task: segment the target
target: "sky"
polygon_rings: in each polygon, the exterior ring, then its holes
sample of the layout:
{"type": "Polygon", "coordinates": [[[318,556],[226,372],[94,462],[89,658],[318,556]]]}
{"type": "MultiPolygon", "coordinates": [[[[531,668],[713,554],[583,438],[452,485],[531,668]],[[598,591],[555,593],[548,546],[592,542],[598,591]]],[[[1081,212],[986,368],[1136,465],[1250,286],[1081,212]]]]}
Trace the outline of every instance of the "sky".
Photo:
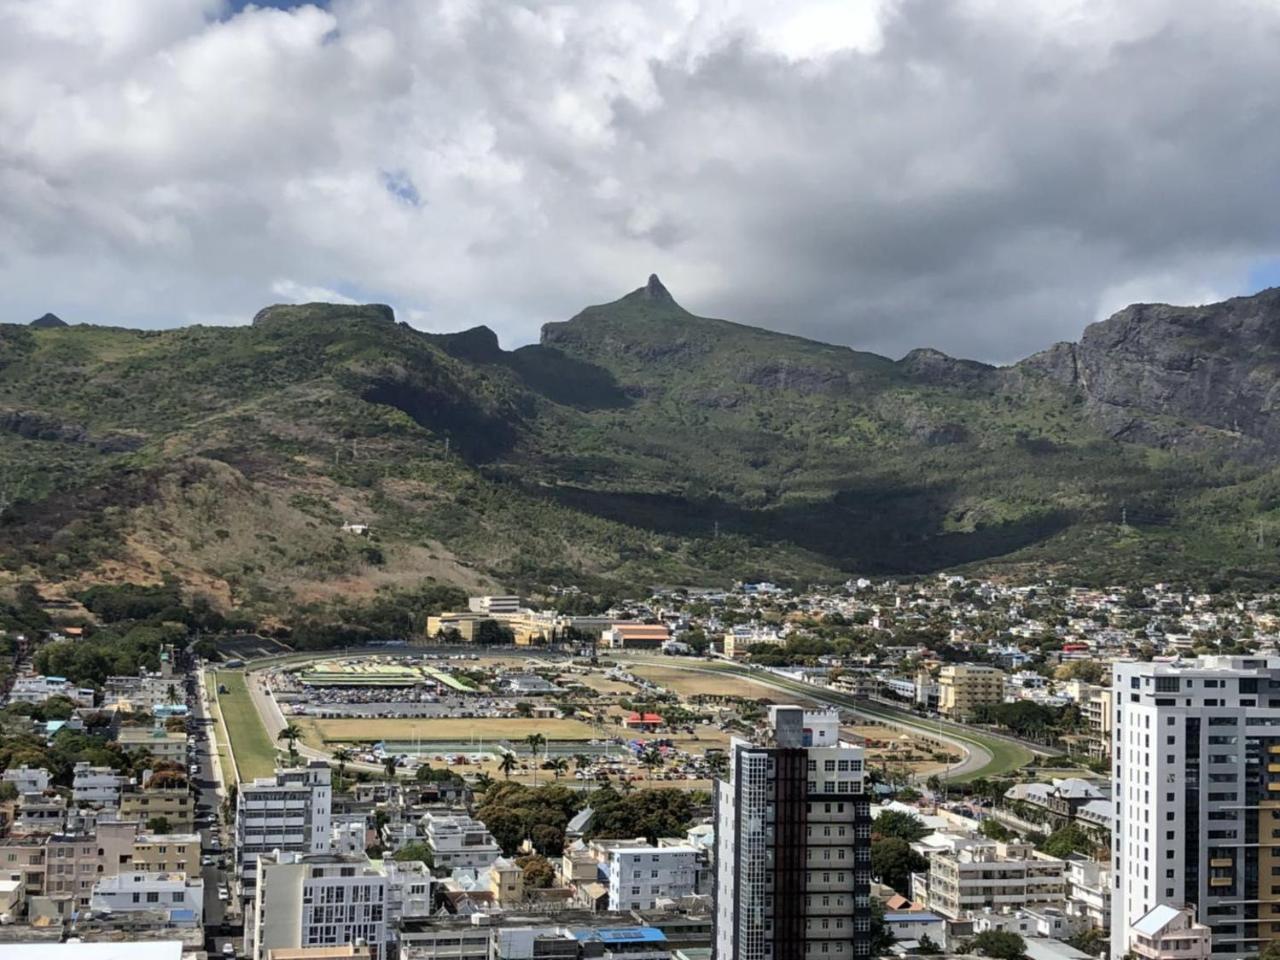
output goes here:
{"type": "Polygon", "coordinates": [[[146,327],[243,323],[268,302],[389,302],[412,325],[435,332],[488,324],[508,348],[537,340],[540,325],[625,294],[655,272],[688,310],[897,356],[918,345],[994,362],[1010,362],[1066,339],[1133,300],[1201,304],[1280,282],[1280,4],[1272,0],[634,0],[329,0],[325,5],[189,0],[0,0],[0,321],[24,322],[51,310],[69,321],[146,327]]]}

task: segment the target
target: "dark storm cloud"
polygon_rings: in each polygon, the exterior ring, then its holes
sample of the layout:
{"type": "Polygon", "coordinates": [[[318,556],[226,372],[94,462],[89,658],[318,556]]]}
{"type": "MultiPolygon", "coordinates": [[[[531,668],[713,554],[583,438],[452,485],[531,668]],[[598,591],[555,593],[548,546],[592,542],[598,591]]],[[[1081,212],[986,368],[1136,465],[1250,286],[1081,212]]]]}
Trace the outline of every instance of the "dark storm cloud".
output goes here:
{"type": "Polygon", "coordinates": [[[52,310],[71,318],[144,325],[246,321],[262,302],[361,293],[396,303],[410,322],[437,329],[488,322],[508,345],[536,338],[538,325],[626,291],[656,270],[689,309],[896,355],[921,344],[1000,362],[1036,351],[1133,298],[1192,302],[1240,292],[1280,253],[1277,201],[1280,12],[1271,3],[996,3],[985,0],[778,3],[514,4],[494,2],[380,3],[355,1],[240,12],[218,1],[172,0],[159,18],[150,3],[0,2],[0,276],[14,320],[52,310]]]}

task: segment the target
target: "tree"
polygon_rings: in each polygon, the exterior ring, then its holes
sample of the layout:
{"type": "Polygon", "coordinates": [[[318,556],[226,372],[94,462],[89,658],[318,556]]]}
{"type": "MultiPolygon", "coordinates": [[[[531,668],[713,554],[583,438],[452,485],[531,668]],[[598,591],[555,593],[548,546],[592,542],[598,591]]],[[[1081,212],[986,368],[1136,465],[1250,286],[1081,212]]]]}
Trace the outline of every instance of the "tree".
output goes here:
{"type": "Polygon", "coordinates": [[[878,815],[872,826],[873,833],[885,838],[898,838],[908,842],[915,842],[930,833],[923,820],[914,814],[895,810],[885,810],[878,815]]]}
{"type": "Polygon", "coordinates": [[[524,738],[524,742],[529,745],[534,774],[534,783],[537,784],[537,757],[538,751],[544,748],[546,743],[546,738],[540,733],[535,732],[528,735],[524,738]]]}
{"type": "Polygon", "coordinates": [[[963,953],[979,953],[997,960],[1018,960],[1025,956],[1025,941],[1019,934],[1008,931],[990,930],[978,934],[965,945],[963,953]]]}
{"type": "Polygon", "coordinates": [[[333,759],[337,761],[339,783],[345,780],[345,775],[347,764],[353,759],[354,754],[351,749],[344,747],[340,747],[333,752],[333,759]]]}
{"type": "Polygon", "coordinates": [[[434,858],[432,850],[428,844],[420,840],[410,842],[392,855],[391,859],[400,862],[421,861],[429,867],[434,867],[434,858]]]}
{"type": "Polygon", "coordinates": [[[910,874],[926,869],[927,865],[925,858],[913,850],[907,841],[899,837],[883,837],[872,842],[871,850],[871,872],[876,879],[900,893],[906,894],[910,889],[910,874]]]}
{"type": "Polygon", "coordinates": [[[726,779],[729,769],[729,758],[727,754],[722,751],[706,755],[706,761],[711,775],[713,779],[722,780],[726,779]]]}
{"type": "Polygon", "coordinates": [[[942,952],[940,946],[932,940],[929,934],[925,933],[920,936],[916,953],[924,955],[936,955],[942,952]]]}
{"type": "Polygon", "coordinates": [[[516,858],[516,864],[522,869],[522,877],[524,886],[529,889],[544,889],[549,888],[554,884],[555,876],[555,870],[546,857],[539,854],[532,854],[516,858]]]}
{"type": "Polygon", "coordinates": [[[988,817],[983,819],[979,827],[979,832],[984,836],[990,839],[998,841],[1008,841],[1012,836],[1012,832],[1003,824],[992,817],[988,817]]]}
{"type": "Polygon", "coordinates": [[[894,934],[885,921],[885,910],[883,902],[876,898],[871,899],[870,937],[871,941],[870,950],[872,956],[879,957],[886,955],[889,951],[896,939],[894,934]]]}
{"type": "Polygon", "coordinates": [[[1051,832],[1039,849],[1059,859],[1064,859],[1074,853],[1090,853],[1096,845],[1085,831],[1075,824],[1069,824],[1051,832]]]}
{"type": "Polygon", "coordinates": [[[384,775],[388,781],[395,781],[398,763],[396,756],[386,756],[383,761],[384,775]]]}
{"type": "Polygon", "coordinates": [[[492,786],[494,782],[491,776],[487,773],[483,771],[476,776],[474,783],[474,787],[477,792],[484,793],[492,786]]]}
{"type": "Polygon", "coordinates": [[[652,779],[653,773],[655,769],[660,769],[666,760],[660,750],[656,747],[647,747],[642,753],[639,759],[641,764],[646,770],[647,779],[652,779]]]}
{"type": "Polygon", "coordinates": [[[176,686],[172,683],[168,685],[166,693],[166,701],[168,704],[175,705],[179,702],[179,698],[176,686]]]}
{"type": "Polygon", "coordinates": [[[298,753],[296,747],[296,742],[301,736],[301,731],[296,725],[290,722],[277,734],[277,741],[284,740],[288,742],[288,748],[291,764],[296,765],[298,758],[298,753]]]}
{"type": "Polygon", "coordinates": [[[171,830],[171,823],[165,816],[157,816],[146,821],[146,827],[149,832],[153,834],[168,834],[171,830]]]}
{"type": "Polygon", "coordinates": [[[518,761],[514,753],[506,752],[503,755],[499,763],[499,769],[503,774],[505,779],[509,780],[512,772],[518,767],[518,761]]]}
{"type": "Polygon", "coordinates": [[[550,766],[553,772],[555,780],[558,781],[562,774],[568,770],[569,762],[565,757],[556,757],[550,761],[550,766]]]}

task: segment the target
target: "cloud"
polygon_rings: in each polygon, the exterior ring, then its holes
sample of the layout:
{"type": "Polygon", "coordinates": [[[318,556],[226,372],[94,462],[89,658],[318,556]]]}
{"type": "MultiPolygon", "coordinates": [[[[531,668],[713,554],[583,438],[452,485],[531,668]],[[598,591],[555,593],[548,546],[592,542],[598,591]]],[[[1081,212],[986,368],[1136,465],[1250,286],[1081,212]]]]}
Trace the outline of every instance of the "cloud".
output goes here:
{"type": "Polygon", "coordinates": [[[1263,0],[998,3],[994,0],[758,1],[742,0],[583,0],[552,5],[484,0],[335,0],[322,6],[189,0],[103,2],[0,0],[0,279],[13,320],[53,310],[67,319],[151,326],[251,315],[266,302],[371,290],[417,325],[438,330],[488,323],[509,346],[536,338],[539,325],[627,292],[655,270],[689,309],[897,355],[918,344],[1003,362],[1069,337],[1128,296],[1172,300],[1241,293],[1280,252],[1274,89],[1280,88],[1280,10],[1263,0]]]}

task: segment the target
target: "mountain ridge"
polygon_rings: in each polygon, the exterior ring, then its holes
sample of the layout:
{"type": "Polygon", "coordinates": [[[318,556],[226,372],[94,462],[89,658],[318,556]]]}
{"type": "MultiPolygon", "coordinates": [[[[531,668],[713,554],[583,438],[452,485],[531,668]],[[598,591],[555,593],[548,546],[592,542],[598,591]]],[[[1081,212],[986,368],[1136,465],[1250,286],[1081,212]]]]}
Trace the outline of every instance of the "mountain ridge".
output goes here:
{"type": "Polygon", "coordinates": [[[1201,307],[1135,305],[1020,363],[999,368],[920,347],[896,359],[689,313],[654,274],[642,288],[544,327],[541,342],[506,351],[489,328],[427,334],[398,321],[387,305],[283,304],[265,307],[248,327],[145,330],[0,324],[0,587],[33,581],[57,595],[94,583],[172,577],[223,606],[269,612],[329,610],[437,582],[535,591],[568,582],[605,590],[646,583],[721,583],[750,574],[797,581],[963,569],[998,575],[1033,571],[1096,580],[1117,576],[1270,579],[1280,574],[1280,558],[1257,533],[1280,523],[1280,433],[1272,406],[1280,396],[1280,290],[1201,307]],[[371,525],[372,539],[342,533],[344,521],[371,525]]]}

